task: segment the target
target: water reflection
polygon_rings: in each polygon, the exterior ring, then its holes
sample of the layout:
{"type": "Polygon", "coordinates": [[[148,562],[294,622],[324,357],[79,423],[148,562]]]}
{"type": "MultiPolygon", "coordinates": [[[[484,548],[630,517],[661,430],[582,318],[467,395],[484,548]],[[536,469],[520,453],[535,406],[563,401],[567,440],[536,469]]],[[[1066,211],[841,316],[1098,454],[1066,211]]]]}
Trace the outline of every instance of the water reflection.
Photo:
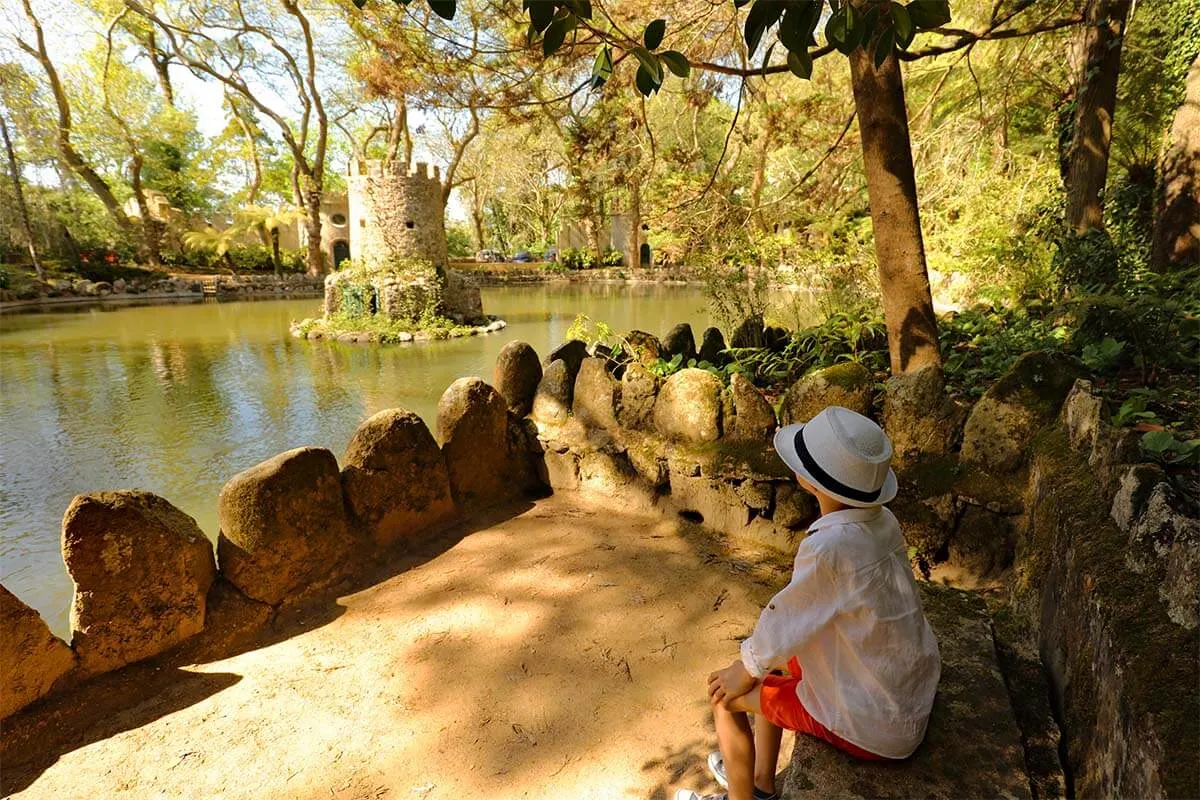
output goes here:
{"type": "Polygon", "coordinates": [[[543,355],[561,341],[578,312],[609,323],[617,330],[637,328],[661,334],[678,321],[690,321],[698,333],[710,322],[702,293],[689,287],[549,286],[484,290],[485,307],[511,323],[500,335],[386,348],[294,340],[286,334],[289,321],[317,313],[318,300],[188,304],[45,312],[0,316],[0,581],[43,614],[57,633],[66,634],[71,585],[58,553],[61,516],[75,493],[139,487],[162,495],[194,517],[209,537],[217,533],[215,497],[228,477],[280,451],[304,445],[326,446],[340,455],[358,423],[378,410],[396,406],[412,409],[433,425],[438,397],[455,378],[474,374],[488,379],[498,350],[511,339],[527,340],[543,355]]]}

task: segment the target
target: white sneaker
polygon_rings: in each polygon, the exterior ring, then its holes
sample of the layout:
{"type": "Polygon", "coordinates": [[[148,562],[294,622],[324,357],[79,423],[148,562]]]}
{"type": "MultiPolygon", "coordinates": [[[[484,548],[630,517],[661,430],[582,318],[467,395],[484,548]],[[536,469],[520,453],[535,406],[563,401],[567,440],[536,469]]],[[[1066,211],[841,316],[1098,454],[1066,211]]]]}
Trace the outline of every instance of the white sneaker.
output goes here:
{"type": "Polygon", "coordinates": [[[719,750],[709,753],[707,760],[707,765],[716,782],[723,788],[728,788],[728,783],[723,758],[719,750]]]}
{"type": "Polygon", "coordinates": [[[701,795],[693,791],[687,790],[678,790],[675,795],[674,800],[728,800],[728,795],[724,793],[718,794],[701,795]]]}

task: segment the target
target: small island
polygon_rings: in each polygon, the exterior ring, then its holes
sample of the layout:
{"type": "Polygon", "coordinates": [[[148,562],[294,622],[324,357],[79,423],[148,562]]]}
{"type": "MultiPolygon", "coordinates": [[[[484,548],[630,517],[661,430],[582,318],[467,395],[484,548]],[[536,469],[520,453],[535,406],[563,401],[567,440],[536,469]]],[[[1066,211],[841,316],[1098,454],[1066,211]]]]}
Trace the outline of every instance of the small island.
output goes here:
{"type": "Polygon", "coordinates": [[[292,335],[309,339],[334,339],[345,342],[401,343],[433,339],[458,338],[495,332],[507,327],[504,321],[484,314],[478,286],[466,276],[449,268],[442,202],[443,191],[440,172],[436,165],[430,175],[427,165],[419,162],[411,173],[397,162],[355,161],[347,180],[351,258],[341,262],[338,270],[325,278],[324,316],[292,324],[292,335]]]}

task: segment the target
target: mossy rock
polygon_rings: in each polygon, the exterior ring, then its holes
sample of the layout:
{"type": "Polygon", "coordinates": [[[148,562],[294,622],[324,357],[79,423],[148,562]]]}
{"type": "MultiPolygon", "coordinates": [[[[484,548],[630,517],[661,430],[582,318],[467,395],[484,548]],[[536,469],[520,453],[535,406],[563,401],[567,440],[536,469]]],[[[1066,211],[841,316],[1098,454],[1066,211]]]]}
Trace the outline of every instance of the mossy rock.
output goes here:
{"type": "Polygon", "coordinates": [[[1019,541],[1010,589],[1010,608],[1038,626],[1040,650],[1061,705],[1076,796],[1200,797],[1200,776],[1190,755],[1200,751],[1200,662],[1190,656],[1200,648],[1200,633],[1173,622],[1159,594],[1159,575],[1138,573],[1128,567],[1129,538],[1111,519],[1109,501],[1088,461],[1072,449],[1064,431],[1050,427],[1033,439],[1033,481],[1029,490],[1030,521],[1019,541]]]}
{"type": "Polygon", "coordinates": [[[987,390],[970,412],[963,433],[962,459],[989,470],[1005,473],[1015,471],[1026,461],[1028,444],[1033,434],[1055,418],[1076,380],[1088,375],[1082,364],[1072,357],[1056,351],[1034,351],[1021,356],[1009,371],[987,390]]]}
{"type": "Polygon", "coordinates": [[[828,406],[840,406],[864,415],[869,415],[872,407],[874,378],[863,365],[853,362],[847,362],[811,372],[797,380],[787,391],[781,400],[780,417],[782,424],[805,423],[828,406]]]}

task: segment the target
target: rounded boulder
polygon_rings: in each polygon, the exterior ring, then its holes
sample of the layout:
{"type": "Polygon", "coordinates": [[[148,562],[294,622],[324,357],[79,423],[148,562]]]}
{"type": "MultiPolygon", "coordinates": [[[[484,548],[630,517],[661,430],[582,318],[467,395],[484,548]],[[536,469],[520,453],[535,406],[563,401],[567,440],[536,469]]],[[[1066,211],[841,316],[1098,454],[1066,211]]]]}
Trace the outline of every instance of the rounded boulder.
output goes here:
{"type": "Polygon", "coordinates": [[[83,670],[89,674],[104,672],[156,655],[201,631],[205,623],[206,595],[216,573],[212,546],[193,519],[164,499],[145,491],[122,491],[78,495],[65,512],[62,529],[62,555],[75,586],[71,612],[72,644],[83,670]]]}
{"type": "Polygon", "coordinates": [[[661,436],[690,443],[702,443],[714,441],[721,436],[722,408],[722,386],[719,380],[709,372],[696,368],[686,368],[670,376],[663,385],[654,406],[653,416],[655,427],[661,436]]]}
{"type": "Polygon", "coordinates": [[[587,345],[583,341],[572,339],[561,344],[550,352],[544,364],[544,369],[548,368],[554,361],[563,361],[571,383],[573,384],[583,360],[588,357],[587,345]]]}
{"type": "Polygon", "coordinates": [[[414,413],[400,409],[388,409],[374,415],[359,426],[349,443],[343,460],[342,483],[347,503],[353,516],[379,546],[386,547],[451,518],[455,511],[444,457],[434,438],[421,418],[414,413]]]}
{"type": "Polygon", "coordinates": [[[665,352],[659,338],[645,331],[633,330],[626,334],[624,338],[630,349],[629,357],[647,367],[652,366],[664,357],[665,352]]]}
{"type": "Polygon", "coordinates": [[[221,573],[248,597],[274,606],[312,587],[322,585],[339,576],[355,541],[345,510],[340,473],[335,456],[327,449],[307,447],[284,452],[234,476],[221,490],[218,500],[218,514],[221,530],[217,545],[221,573]]]}
{"type": "Polygon", "coordinates": [[[690,323],[680,323],[672,328],[664,337],[661,346],[665,349],[668,359],[679,355],[685,367],[692,359],[697,359],[697,352],[695,338],[690,323]]]}
{"type": "Polygon", "coordinates": [[[573,382],[566,362],[562,360],[553,360],[547,365],[535,392],[532,404],[532,418],[541,425],[554,426],[561,425],[567,421],[573,398],[573,382]]]}
{"type": "Polygon", "coordinates": [[[852,362],[847,362],[811,372],[797,380],[787,391],[782,400],[780,414],[782,425],[805,423],[828,406],[840,406],[867,416],[871,411],[873,391],[873,376],[863,365],[852,362]]]}
{"type": "Polygon", "coordinates": [[[584,424],[594,428],[613,429],[617,428],[616,409],[620,397],[619,385],[609,373],[606,358],[587,358],[582,364],[575,382],[572,410],[574,415],[584,424]]]}
{"type": "Polygon", "coordinates": [[[475,508],[493,504],[516,494],[507,472],[510,465],[508,450],[507,409],[504,399],[494,388],[478,378],[459,378],[445,391],[439,401],[437,413],[437,428],[447,468],[452,497],[462,508],[475,508]]]}
{"type": "Polygon", "coordinates": [[[704,331],[700,348],[698,354],[699,361],[719,366],[724,364],[727,359],[724,353],[726,346],[724,338],[720,330],[715,327],[709,327],[704,331]]]}
{"type": "Polygon", "coordinates": [[[506,344],[498,355],[493,374],[493,384],[507,402],[509,411],[518,417],[523,417],[531,413],[534,396],[543,375],[542,367],[536,352],[528,343],[514,340],[506,344]]]}
{"type": "Polygon", "coordinates": [[[730,382],[730,386],[735,413],[733,429],[734,438],[751,441],[768,440],[777,428],[776,412],[764,396],[750,380],[740,373],[734,373],[730,382]]]}
{"type": "Polygon", "coordinates": [[[652,425],[653,411],[658,389],[658,378],[642,365],[634,363],[629,365],[622,375],[617,416],[620,423],[623,427],[631,429],[644,429],[652,425]]]}
{"type": "Polygon", "coordinates": [[[1029,442],[1034,433],[1056,417],[1077,379],[1088,377],[1081,363],[1069,355],[1052,351],[1034,351],[1022,355],[1007,372],[988,389],[970,411],[964,427],[961,453],[963,461],[976,464],[986,469],[1005,473],[1014,471],[1025,462],[1029,442]]]}
{"type": "Polygon", "coordinates": [[[4,719],[49,692],[57,681],[75,666],[75,655],[66,644],[52,634],[38,613],[26,605],[4,587],[0,585],[0,675],[4,676],[0,684],[0,719],[4,719]]]}

